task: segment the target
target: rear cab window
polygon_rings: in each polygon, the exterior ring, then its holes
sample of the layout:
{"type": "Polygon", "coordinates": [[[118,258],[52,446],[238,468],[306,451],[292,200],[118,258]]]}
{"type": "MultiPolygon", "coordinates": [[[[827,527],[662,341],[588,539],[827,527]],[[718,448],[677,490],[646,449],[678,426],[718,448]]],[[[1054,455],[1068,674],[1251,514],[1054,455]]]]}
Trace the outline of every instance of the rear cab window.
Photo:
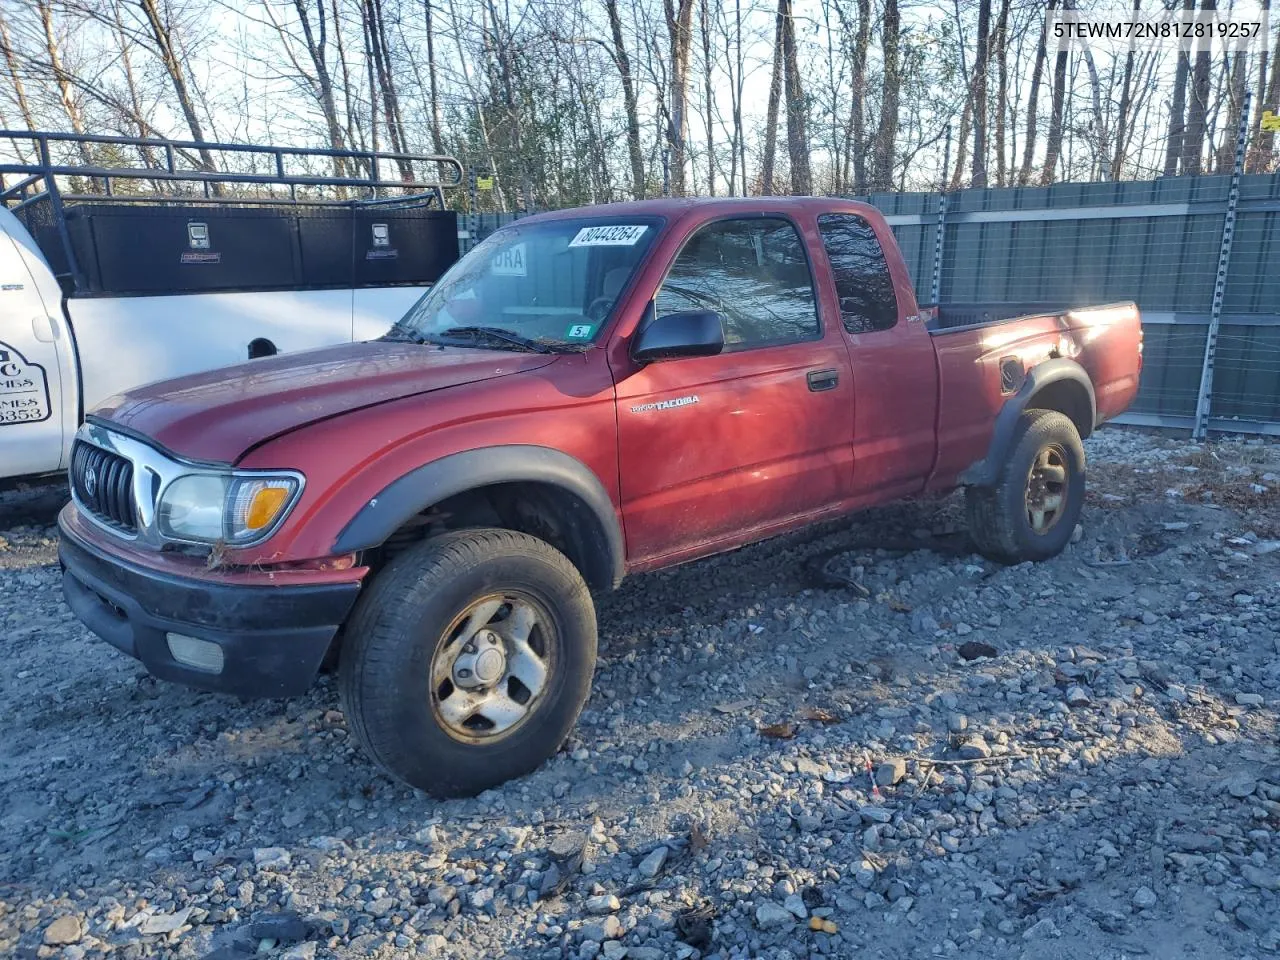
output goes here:
{"type": "Polygon", "coordinates": [[[862,217],[854,214],[825,214],[818,217],[818,225],[831,266],[844,328],[851,334],[863,334],[892,329],[898,321],[898,306],[893,282],[882,247],[870,223],[862,217]]]}

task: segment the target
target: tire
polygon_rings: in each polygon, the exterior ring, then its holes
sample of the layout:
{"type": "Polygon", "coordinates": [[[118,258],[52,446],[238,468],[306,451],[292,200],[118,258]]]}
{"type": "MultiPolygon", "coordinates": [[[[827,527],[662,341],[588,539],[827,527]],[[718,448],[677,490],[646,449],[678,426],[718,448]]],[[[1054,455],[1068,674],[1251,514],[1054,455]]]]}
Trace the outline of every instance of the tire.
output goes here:
{"type": "Polygon", "coordinates": [[[1019,418],[1009,453],[994,486],[965,488],[969,529],[979,553],[995,561],[1008,564],[1048,559],[1060,553],[1071,540],[1083,507],[1086,481],[1086,458],[1077,428],[1067,416],[1056,411],[1035,409],[1024,412],[1019,418]],[[1060,497],[1058,509],[1034,511],[1052,503],[1055,495],[1060,497]]]}
{"type": "Polygon", "coordinates": [[[395,558],[362,596],[348,624],[339,662],[339,690],[349,725],[368,755],[396,778],[438,797],[469,796],[533,771],[560,748],[573,727],[589,693],[598,643],[592,598],[579,572],[563,554],[533,536],[501,529],[469,529],[438,536],[395,558]],[[486,652],[489,642],[501,654],[503,677],[496,679],[494,654],[486,652]],[[523,645],[516,640],[531,621],[523,645]],[[541,686],[535,661],[542,664],[541,686]],[[486,704],[469,714],[473,703],[486,704]]]}

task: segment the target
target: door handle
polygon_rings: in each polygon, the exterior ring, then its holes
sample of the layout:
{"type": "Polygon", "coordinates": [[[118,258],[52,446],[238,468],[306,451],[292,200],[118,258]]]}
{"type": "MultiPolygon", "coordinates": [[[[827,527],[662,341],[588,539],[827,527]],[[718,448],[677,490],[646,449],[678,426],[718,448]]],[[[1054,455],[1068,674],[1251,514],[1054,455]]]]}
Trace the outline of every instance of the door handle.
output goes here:
{"type": "Polygon", "coordinates": [[[812,392],[821,392],[835,389],[838,384],[839,372],[835,369],[826,369],[807,372],[808,389],[812,392]]]}

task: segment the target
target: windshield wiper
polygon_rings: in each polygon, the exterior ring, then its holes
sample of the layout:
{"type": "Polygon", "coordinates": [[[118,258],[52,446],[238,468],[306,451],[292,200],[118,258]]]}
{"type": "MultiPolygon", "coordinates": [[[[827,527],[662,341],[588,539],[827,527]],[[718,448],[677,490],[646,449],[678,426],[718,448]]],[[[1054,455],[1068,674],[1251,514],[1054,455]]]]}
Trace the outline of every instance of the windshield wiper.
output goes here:
{"type": "Polygon", "coordinates": [[[518,334],[500,327],[486,326],[459,326],[436,332],[432,336],[432,342],[438,342],[447,338],[462,337],[474,340],[484,338],[516,346],[529,351],[546,354],[561,352],[554,345],[518,334]]]}
{"type": "Polygon", "coordinates": [[[417,343],[421,342],[422,338],[411,332],[408,328],[403,326],[398,322],[387,332],[377,339],[384,342],[406,342],[417,343]]]}

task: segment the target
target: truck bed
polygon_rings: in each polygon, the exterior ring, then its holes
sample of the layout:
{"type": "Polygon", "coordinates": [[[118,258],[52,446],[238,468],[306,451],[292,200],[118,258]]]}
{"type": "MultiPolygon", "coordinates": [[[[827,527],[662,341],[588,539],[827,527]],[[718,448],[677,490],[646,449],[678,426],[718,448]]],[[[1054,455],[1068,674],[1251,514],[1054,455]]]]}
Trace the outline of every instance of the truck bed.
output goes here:
{"type": "Polygon", "coordinates": [[[938,381],[938,462],[929,486],[934,489],[950,488],[967,469],[986,455],[994,421],[1007,400],[1022,388],[1028,373],[1043,362],[1063,358],[1076,361],[1088,374],[1094,393],[1093,411],[1083,407],[1073,417],[1082,436],[1127,408],[1137,390],[1140,365],[1135,369],[1132,357],[1141,355],[1142,332],[1137,304],[1129,302],[1077,308],[1021,304],[957,304],[923,308],[936,354],[938,381]]]}
{"type": "Polygon", "coordinates": [[[926,315],[926,327],[932,333],[936,334],[969,327],[986,326],[1032,317],[1061,315],[1072,307],[1058,303],[1014,302],[958,302],[922,305],[919,310],[926,315]]]}

